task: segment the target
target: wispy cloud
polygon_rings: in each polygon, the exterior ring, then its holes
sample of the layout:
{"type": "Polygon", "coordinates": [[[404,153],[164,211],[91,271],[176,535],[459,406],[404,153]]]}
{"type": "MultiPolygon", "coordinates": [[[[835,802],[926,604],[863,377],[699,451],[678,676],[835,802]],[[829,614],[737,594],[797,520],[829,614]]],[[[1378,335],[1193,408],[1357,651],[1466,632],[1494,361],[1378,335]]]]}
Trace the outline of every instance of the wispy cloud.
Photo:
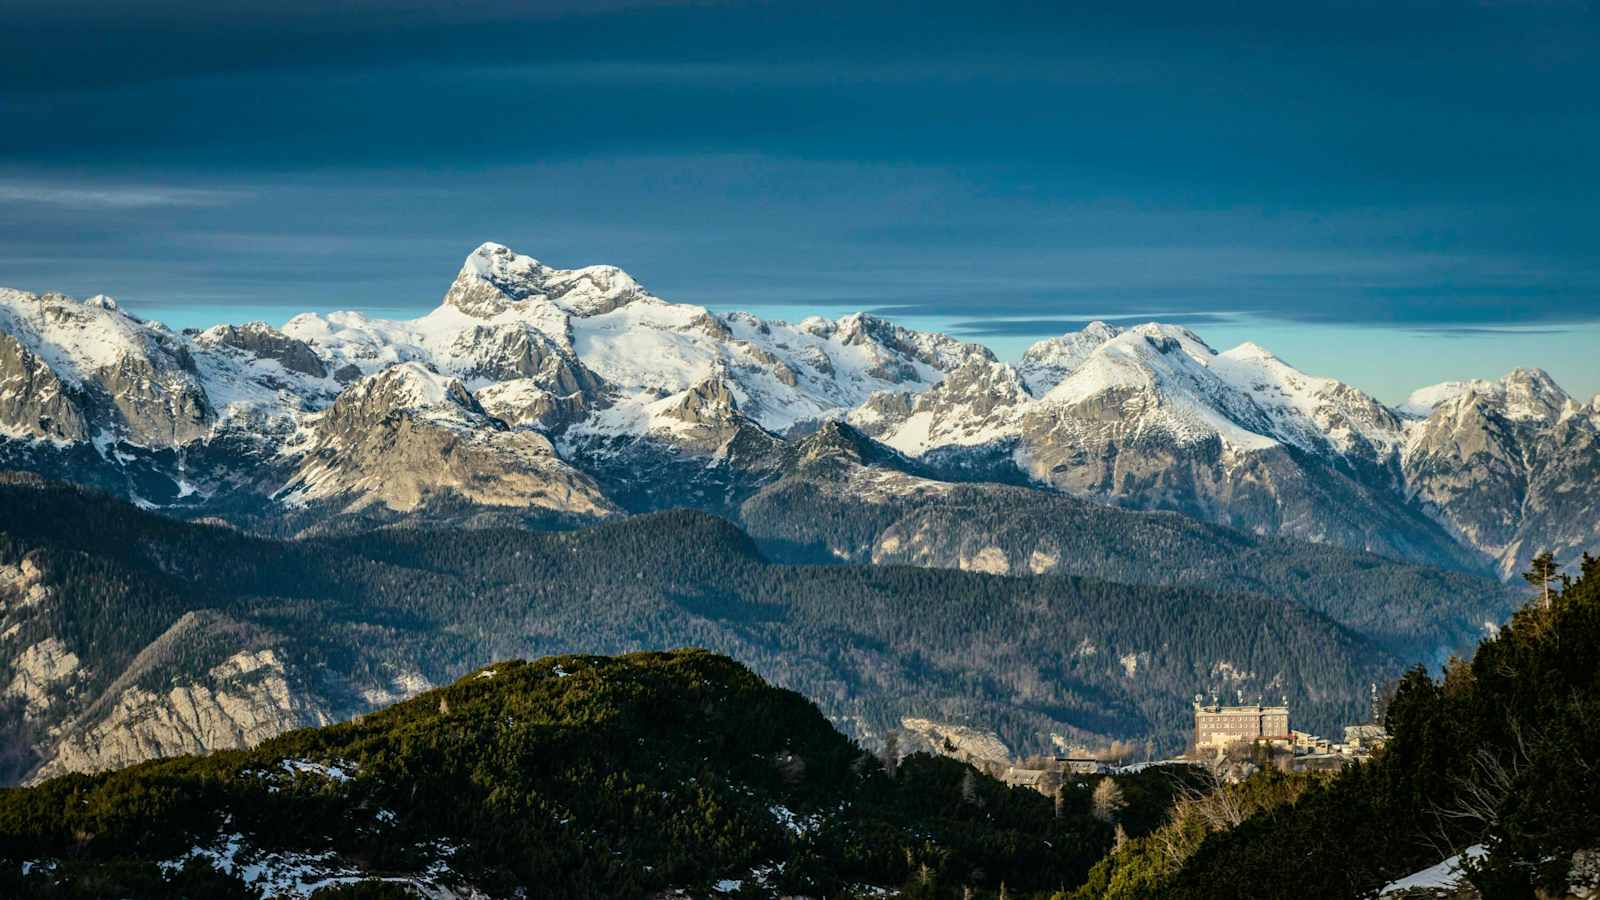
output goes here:
{"type": "Polygon", "coordinates": [[[1424,336],[1449,337],[1471,337],[1501,335],[1533,336],[1542,335],[1563,335],[1572,333],[1572,328],[1540,328],[1441,326],[1412,329],[1411,333],[1424,336]]]}
{"type": "Polygon", "coordinates": [[[241,191],[185,188],[151,185],[84,186],[46,183],[0,182],[0,203],[31,204],[80,209],[140,209],[156,207],[208,207],[225,205],[249,197],[250,193],[241,191]]]}

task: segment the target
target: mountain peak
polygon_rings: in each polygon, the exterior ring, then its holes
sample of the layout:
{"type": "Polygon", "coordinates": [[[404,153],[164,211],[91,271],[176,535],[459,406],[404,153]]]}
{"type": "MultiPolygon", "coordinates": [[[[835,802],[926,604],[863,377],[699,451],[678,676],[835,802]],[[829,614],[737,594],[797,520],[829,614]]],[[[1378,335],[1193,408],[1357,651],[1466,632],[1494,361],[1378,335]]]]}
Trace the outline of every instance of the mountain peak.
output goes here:
{"type": "Polygon", "coordinates": [[[469,254],[442,302],[476,318],[493,318],[523,303],[547,303],[563,313],[584,317],[603,314],[649,295],[628,273],[614,266],[597,265],[568,270],[556,269],[499,243],[485,242],[469,254]]]}
{"type": "Polygon", "coordinates": [[[1245,341],[1223,354],[1232,358],[1240,360],[1252,359],[1257,360],[1281,360],[1271,351],[1253,341],[1245,341]]]}
{"type": "Polygon", "coordinates": [[[399,411],[433,413],[433,418],[488,417],[460,380],[442,375],[420,362],[404,362],[389,367],[358,382],[341,395],[333,409],[360,407],[366,419],[381,418],[399,411]]]}
{"type": "Polygon", "coordinates": [[[1122,334],[1143,336],[1151,346],[1156,347],[1160,352],[1167,353],[1180,348],[1197,358],[1204,358],[1218,355],[1216,350],[1204,341],[1198,334],[1183,326],[1152,321],[1126,330],[1122,334]]]}
{"type": "Polygon", "coordinates": [[[1446,382],[1415,390],[1397,409],[1414,417],[1428,417],[1441,408],[1481,404],[1502,414],[1513,421],[1554,422],[1571,398],[1546,371],[1538,368],[1516,368],[1496,380],[1478,379],[1446,382]]]}
{"type": "Polygon", "coordinates": [[[1121,334],[1123,329],[1096,319],[1079,331],[1041,340],[1031,345],[1024,353],[1019,372],[1029,392],[1034,396],[1042,396],[1068,376],[1096,349],[1121,334]]]}
{"type": "Polygon", "coordinates": [[[1505,411],[1510,418],[1521,420],[1553,421],[1571,398],[1554,380],[1547,372],[1539,368],[1516,368],[1500,380],[1503,390],[1505,411]]]}
{"type": "Polygon", "coordinates": [[[910,466],[909,460],[891,449],[878,443],[856,428],[841,420],[831,419],[822,423],[815,432],[800,440],[796,446],[798,456],[804,461],[837,460],[852,464],[864,465],[879,461],[890,460],[902,466],[910,466]]]}

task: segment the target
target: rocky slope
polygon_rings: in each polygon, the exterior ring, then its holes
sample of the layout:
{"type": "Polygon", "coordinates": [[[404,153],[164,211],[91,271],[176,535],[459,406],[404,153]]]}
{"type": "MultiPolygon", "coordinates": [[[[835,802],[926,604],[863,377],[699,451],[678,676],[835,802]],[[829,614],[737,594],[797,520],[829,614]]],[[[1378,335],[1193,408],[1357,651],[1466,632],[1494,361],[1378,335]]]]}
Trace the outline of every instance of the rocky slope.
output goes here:
{"type": "Polygon", "coordinates": [[[343,392],[287,450],[301,462],[278,498],[288,506],[303,507],[318,501],[333,500],[345,504],[341,512],[354,513],[375,505],[400,513],[416,511],[439,494],[475,506],[599,517],[616,511],[592,480],[560,459],[549,439],[537,430],[515,430],[488,414],[460,381],[435,374],[416,362],[398,364],[361,379],[343,392]]]}
{"type": "Polygon", "coordinates": [[[1600,404],[1574,402],[1538,370],[1520,370],[1501,380],[1426,388],[1395,410],[1336,380],[1307,375],[1253,343],[1219,353],[1188,329],[1153,323],[1125,329],[1103,323],[1034,345],[1014,367],[983,348],[860,315],[788,324],[664,301],[613,266],[560,270],[493,243],[472,252],[434,311],[413,321],[382,320],[355,313],[295,316],[280,331],[259,323],[180,334],[130,316],[112,301],[0,291],[0,464],[100,486],[182,516],[218,515],[257,529],[295,531],[345,517],[575,521],[678,505],[728,512],[785,474],[796,438],[841,419],[900,453],[887,470],[932,472],[945,481],[996,481],[1042,488],[1119,506],[1175,511],[1259,534],[1302,538],[1438,565],[1513,573],[1541,548],[1569,556],[1599,547],[1593,491],[1600,404]]]}
{"type": "Polygon", "coordinates": [[[1571,398],[1541,370],[1518,369],[1498,381],[1477,381],[1444,385],[1415,394],[1407,404],[1408,410],[1427,417],[1416,423],[1402,457],[1408,492],[1465,542],[1492,556],[1501,575],[1512,577],[1537,553],[1549,549],[1566,563],[1595,547],[1595,512],[1600,496],[1600,396],[1584,405],[1571,398]]]}
{"type": "Polygon", "coordinates": [[[1257,533],[1283,535],[1468,568],[1489,561],[1508,578],[1538,549],[1553,549],[1569,561],[1600,542],[1586,477],[1596,464],[1594,404],[1579,406],[1538,370],[1517,370],[1502,380],[1426,388],[1397,410],[1345,384],[1304,374],[1259,346],[1248,343],[1220,354],[1187,329],[1153,323],[1123,330],[1097,322],[1079,333],[1035,344],[1017,369],[1001,364],[965,366],[921,394],[877,395],[847,416],[861,430],[950,477],[984,476],[1005,481],[1018,472],[1030,482],[1119,505],[1173,510],[1257,533]]]}

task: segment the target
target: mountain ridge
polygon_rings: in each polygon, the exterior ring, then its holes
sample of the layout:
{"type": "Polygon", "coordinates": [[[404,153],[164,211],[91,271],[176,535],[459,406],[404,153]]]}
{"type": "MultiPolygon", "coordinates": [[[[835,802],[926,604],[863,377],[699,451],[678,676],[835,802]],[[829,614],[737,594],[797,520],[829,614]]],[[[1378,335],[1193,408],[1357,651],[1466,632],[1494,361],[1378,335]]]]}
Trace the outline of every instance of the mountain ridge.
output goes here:
{"type": "Polygon", "coordinates": [[[409,515],[579,521],[684,504],[726,513],[784,473],[792,443],[828,421],[844,420],[903,457],[885,463],[954,482],[997,481],[1070,494],[1110,505],[1178,512],[1252,532],[1325,542],[1451,568],[1491,570],[1508,579],[1542,548],[1567,556],[1600,548],[1600,526],[1572,526],[1572,510],[1592,511],[1600,400],[1579,404],[1538,369],[1421,389],[1394,409],[1335,379],[1307,375],[1254,343],[1219,352],[1186,327],[1151,323],[1124,328],[1102,323],[1033,345],[1014,366],[985,348],[862,314],[789,323],[667,302],[614,266],[558,269],[490,242],[471,252],[436,309],[414,320],[384,320],[357,313],[301,314],[279,329],[258,323],[179,333],[129,315],[109,298],[0,292],[0,464],[98,485],[179,516],[218,515],[258,530],[320,528],[343,516],[389,521],[409,515]],[[337,473],[328,468],[329,447],[359,445],[350,421],[340,427],[339,404],[403,368],[461,386],[454,398],[435,392],[393,433],[337,473]],[[367,488],[400,469],[416,470],[412,484],[390,493],[367,488]],[[464,410],[476,416],[467,427],[432,428],[464,410]]]}

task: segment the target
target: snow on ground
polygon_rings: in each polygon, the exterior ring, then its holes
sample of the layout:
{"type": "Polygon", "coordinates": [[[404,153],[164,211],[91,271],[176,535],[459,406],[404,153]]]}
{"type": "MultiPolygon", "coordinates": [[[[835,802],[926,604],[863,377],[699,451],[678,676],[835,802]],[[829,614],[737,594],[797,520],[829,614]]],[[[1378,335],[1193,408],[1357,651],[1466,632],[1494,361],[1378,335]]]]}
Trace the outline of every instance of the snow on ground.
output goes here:
{"type": "Polygon", "coordinates": [[[797,814],[782,804],[775,804],[768,808],[777,822],[792,833],[798,836],[804,836],[816,830],[821,825],[821,818],[816,815],[805,815],[797,814]]]}
{"type": "Polygon", "coordinates": [[[1404,443],[1404,432],[1398,421],[1386,414],[1381,405],[1373,398],[1332,378],[1307,375],[1251,341],[1213,357],[1209,368],[1232,387],[1251,398],[1270,418],[1275,436],[1314,452],[1325,435],[1341,451],[1348,449],[1356,436],[1381,449],[1395,449],[1404,443]]]}
{"type": "Polygon", "coordinates": [[[1030,393],[1037,397],[1046,393],[1078,367],[1098,347],[1121,333],[1121,329],[1099,320],[1088,323],[1081,331],[1037,341],[1025,351],[1019,372],[1030,393]]]}
{"type": "Polygon", "coordinates": [[[12,335],[42,359],[64,380],[81,385],[95,370],[115,366],[127,355],[143,355],[146,351],[153,327],[122,312],[110,298],[99,296],[80,302],[58,296],[40,295],[0,288],[0,331],[12,335]]]}
{"type": "Polygon", "coordinates": [[[309,853],[262,851],[254,849],[243,834],[220,834],[210,845],[197,845],[184,854],[159,864],[163,872],[171,872],[196,859],[205,861],[218,871],[236,876],[248,884],[259,889],[264,900],[308,897],[322,888],[376,879],[407,886],[429,900],[460,900],[483,897],[476,889],[462,883],[445,862],[457,849],[438,841],[433,848],[438,858],[422,872],[414,874],[374,876],[344,862],[333,852],[309,853]]]}
{"type": "Polygon", "coordinates": [[[1429,416],[1436,407],[1455,398],[1473,387],[1473,382],[1463,381],[1450,381],[1417,389],[1396,407],[1397,411],[1407,415],[1422,418],[1429,416]]]}
{"type": "Polygon", "coordinates": [[[1388,884],[1380,892],[1380,897],[1394,895],[1404,890],[1424,888],[1450,888],[1458,885],[1462,879],[1461,865],[1463,857],[1474,859],[1482,857],[1487,851],[1483,845],[1476,845],[1435,865],[1388,884]]]}
{"type": "Polygon", "coordinates": [[[340,783],[345,783],[352,780],[354,767],[347,763],[335,765],[324,764],[300,759],[284,759],[281,764],[284,769],[291,773],[303,773],[315,775],[340,783]]]}

